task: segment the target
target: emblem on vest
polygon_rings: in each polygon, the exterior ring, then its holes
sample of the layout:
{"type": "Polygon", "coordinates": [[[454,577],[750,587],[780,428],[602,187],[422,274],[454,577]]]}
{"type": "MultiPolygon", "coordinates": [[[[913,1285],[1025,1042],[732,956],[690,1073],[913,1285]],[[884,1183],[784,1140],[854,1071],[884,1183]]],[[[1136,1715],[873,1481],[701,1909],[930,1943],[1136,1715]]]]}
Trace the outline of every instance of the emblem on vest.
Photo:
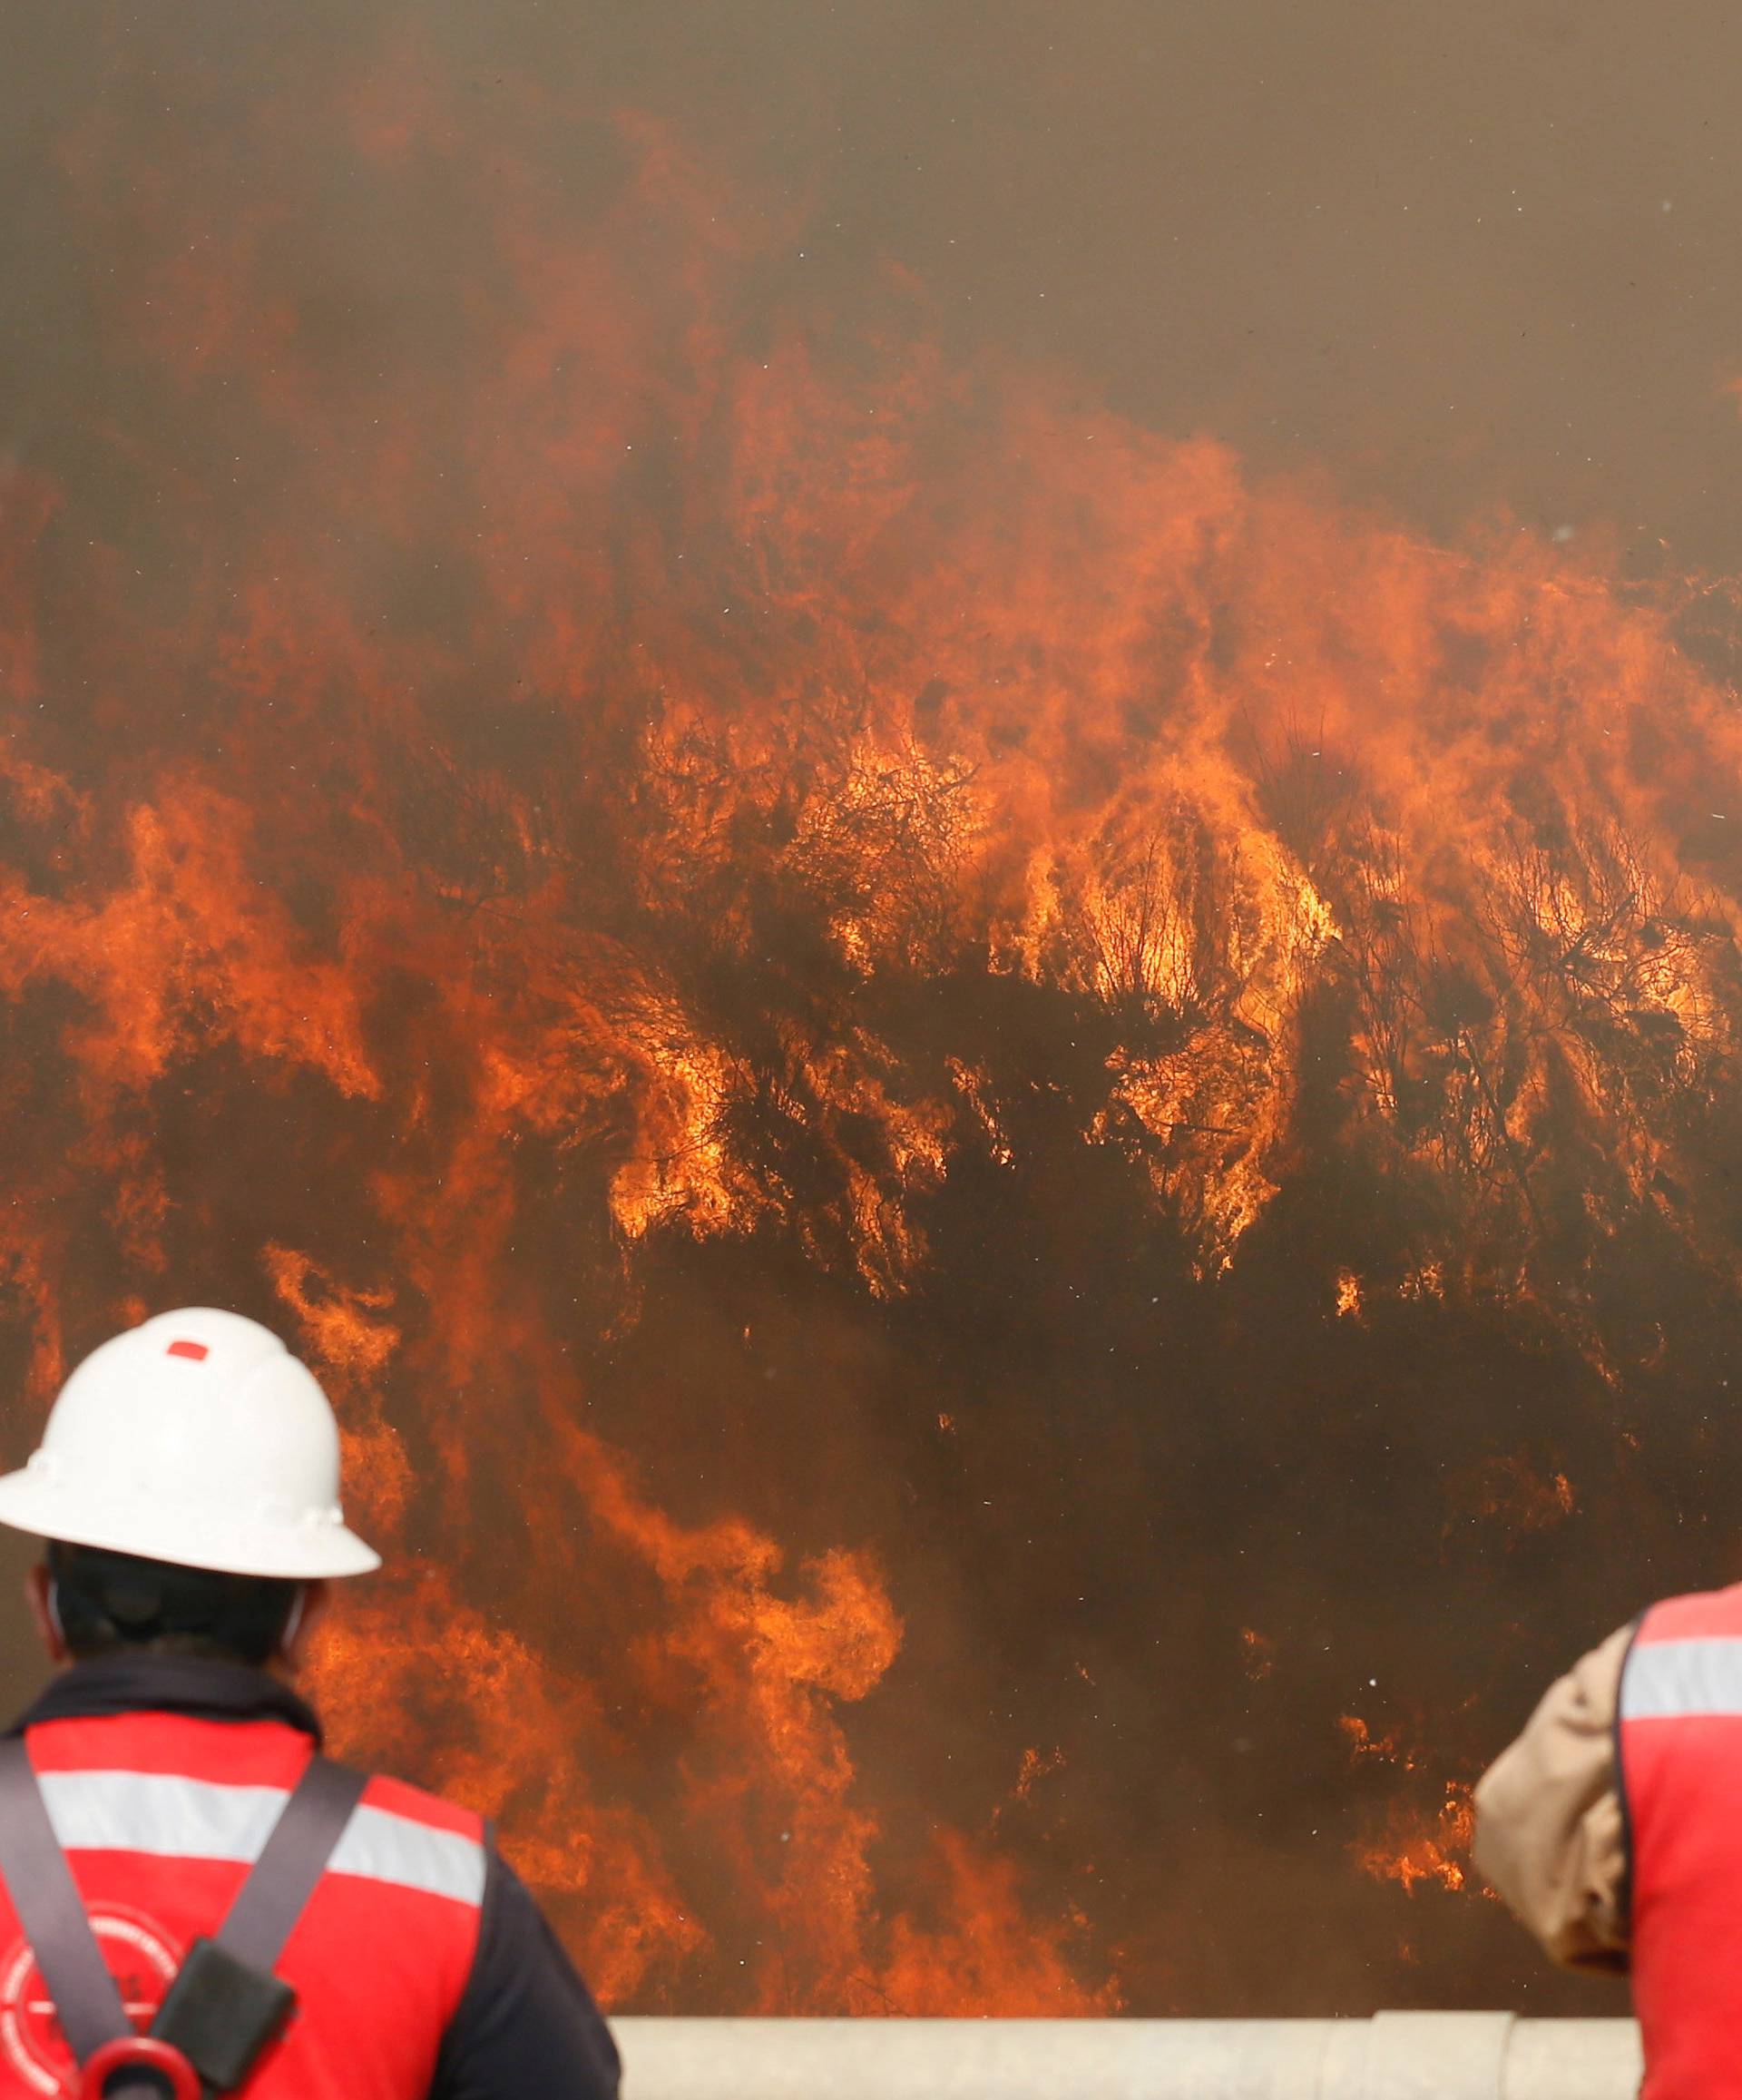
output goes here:
{"type": "MultiPolygon", "coordinates": [[[[68,2096],[77,2092],[77,2074],[65,2046],[54,2008],[28,1942],[20,1938],[0,1962],[0,2056],[32,2090],[45,2095],[68,2096]]],[[[91,1926],[135,2028],[142,2032],[149,2026],[181,1958],[156,1921],[118,1905],[102,1903],[90,1912],[91,1926]]]]}

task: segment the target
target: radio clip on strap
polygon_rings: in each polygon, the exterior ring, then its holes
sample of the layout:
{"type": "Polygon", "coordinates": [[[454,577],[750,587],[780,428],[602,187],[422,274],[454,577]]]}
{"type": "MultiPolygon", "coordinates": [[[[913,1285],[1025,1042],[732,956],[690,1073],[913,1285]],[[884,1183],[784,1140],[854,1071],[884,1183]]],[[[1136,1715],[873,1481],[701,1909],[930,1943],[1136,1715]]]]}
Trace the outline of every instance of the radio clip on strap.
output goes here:
{"type": "Polygon", "coordinates": [[[197,2100],[239,2088],[289,2016],[296,1995],[272,1970],[364,1791],[365,1777],[316,1754],[292,1793],[216,1936],[194,1940],[146,2036],[135,2034],[78,1893],[22,1738],[0,1740],[0,1871],[82,2076],[81,2100],[197,2100]]]}

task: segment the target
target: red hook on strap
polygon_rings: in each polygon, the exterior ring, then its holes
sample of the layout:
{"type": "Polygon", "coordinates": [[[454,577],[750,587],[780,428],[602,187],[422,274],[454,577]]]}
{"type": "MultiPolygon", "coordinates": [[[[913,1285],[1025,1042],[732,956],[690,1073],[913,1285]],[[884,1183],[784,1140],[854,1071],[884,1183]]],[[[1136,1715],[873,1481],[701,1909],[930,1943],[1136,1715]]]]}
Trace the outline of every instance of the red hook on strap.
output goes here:
{"type": "Polygon", "coordinates": [[[87,2059],[83,2068],[81,2100],[107,2100],[110,2086],[119,2072],[141,2072],[166,2084],[170,2100],[201,2100],[201,2080],[191,2061],[175,2046],[148,2035],[119,2038],[103,2046],[87,2059]]]}

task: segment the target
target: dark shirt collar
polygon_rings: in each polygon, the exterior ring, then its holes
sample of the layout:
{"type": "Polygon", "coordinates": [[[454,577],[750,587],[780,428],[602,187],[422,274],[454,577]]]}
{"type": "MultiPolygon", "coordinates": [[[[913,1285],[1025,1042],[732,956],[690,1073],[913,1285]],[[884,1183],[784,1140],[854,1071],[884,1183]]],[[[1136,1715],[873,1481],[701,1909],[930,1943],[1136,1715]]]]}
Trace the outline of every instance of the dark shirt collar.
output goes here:
{"type": "Polygon", "coordinates": [[[313,1710],[293,1690],[268,1673],[239,1662],[145,1652],[118,1652],[75,1664],[59,1673],[5,1732],[14,1737],[40,1722],[151,1711],[225,1722],[276,1721],[287,1723],[321,1743],[321,1729],[313,1710]]]}

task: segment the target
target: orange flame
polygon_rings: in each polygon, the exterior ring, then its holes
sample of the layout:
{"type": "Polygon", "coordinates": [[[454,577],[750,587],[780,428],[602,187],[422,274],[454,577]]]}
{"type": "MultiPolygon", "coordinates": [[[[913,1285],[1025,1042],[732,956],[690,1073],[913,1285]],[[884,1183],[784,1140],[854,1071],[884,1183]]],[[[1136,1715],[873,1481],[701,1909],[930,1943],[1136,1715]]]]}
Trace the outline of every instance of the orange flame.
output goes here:
{"type": "Polygon", "coordinates": [[[1470,1787],[1455,1781],[1446,1784],[1444,1802],[1431,1820],[1418,1820],[1400,1805],[1393,1805],[1384,1833],[1375,1840],[1357,1843],[1353,1851],[1364,1870],[1375,1879],[1396,1881],[1410,1896],[1424,1883],[1456,1892],[1467,1887],[1469,1854],[1474,1833],[1474,1809],[1470,1787]]]}
{"type": "Polygon", "coordinates": [[[1398,1765],[1405,1771],[1416,1770],[1420,1761],[1416,1753],[1402,1749],[1395,1733],[1375,1736],[1364,1718],[1347,1714],[1338,1717],[1337,1726],[1348,1743],[1352,1761],[1371,1758],[1398,1765]]]}
{"type": "Polygon", "coordinates": [[[1274,1641],[1255,1629],[1241,1629],[1242,1663],[1247,1677],[1256,1682],[1269,1677],[1275,1669],[1276,1653],[1274,1641]]]}
{"type": "MultiPolygon", "coordinates": [[[[1452,549],[1245,473],[1214,441],[1169,442],[999,367],[950,369],[902,285],[867,341],[785,318],[752,347],[732,316],[759,248],[712,174],[645,119],[617,124],[609,197],[584,228],[537,167],[502,155],[442,351],[359,380],[284,260],[315,153],[269,102],[250,124],[154,139],[150,182],[124,117],[104,106],[64,147],[65,176],[116,265],[100,290],[119,359],[188,418],[187,458],[145,464],[176,496],[145,561],[124,515],[59,523],[79,498],[16,473],[0,489],[0,776],[10,815],[0,894],[9,1124],[24,1208],[0,1214],[0,1267],[36,1401],[102,1328],[203,1278],[293,1327],[342,1408],[357,1514],[399,1566],[333,1628],[317,1674],[341,1749],[404,1764],[494,1814],[611,2000],[804,2011],[1090,2012],[1121,2002],[1090,1919],[1033,1896],[999,1812],[942,1824],[896,1909],[880,1851],[896,1813],[856,1770],[852,1734],[936,1599],[888,1574],[892,1539],[815,1539],[738,1510],[590,1425],[602,1353],[633,1330],[652,1265],[687,1242],[776,1246],[859,1302],[895,1303],[925,1274],[937,1201],[971,1171],[1009,1187],[1039,1101],[1099,1171],[1132,1176],[1208,1290],[1263,1236],[1316,1116],[1320,1143],[1397,1190],[1404,1224],[1316,1301],[1345,1347],[1406,1306],[1530,1302],[1611,1383],[1616,1352],[1573,1280],[1623,1219],[1645,1221],[1736,1283],[1729,1170],[1700,1135],[1738,1054],[1742,728],[1730,692],[1677,643],[1678,606],[1498,529],[1452,549]],[[1070,1019],[1052,1052],[1013,1079],[998,1056],[1036,1002],[1070,1019]],[[993,1020],[946,1042],[941,996],[965,986],[993,1020]],[[291,204],[215,222],[208,200],[256,193],[291,204]]],[[[480,159],[462,95],[412,63],[353,86],[327,138],[394,225],[480,159]]],[[[1464,1886],[1470,1802],[1457,1784],[1424,1829],[1395,1820],[1359,1863],[1405,1888],[1464,1886]]],[[[1530,1457],[1473,1462],[1453,1506],[1528,1531],[1572,1515],[1569,1477],[1530,1457]]],[[[954,1456],[974,1418],[918,1398],[954,1456]]],[[[1244,1635],[1247,1677],[1271,1676],[1273,1643],[1244,1635]]],[[[1351,1756],[1395,1757],[1350,1716],[1351,1756]]],[[[528,131],[560,120],[526,87],[528,131]]]]}
{"type": "Polygon", "coordinates": [[[1453,1520],[1495,1522],[1502,1526],[1509,1544],[1532,1532],[1554,1526],[1576,1512],[1574,1487],[1564,1472],[1540,1470],[1528,1451],[1491,1456],[1474,1467],[1453,1474],[1446,1483],[1453,1520]]]}

